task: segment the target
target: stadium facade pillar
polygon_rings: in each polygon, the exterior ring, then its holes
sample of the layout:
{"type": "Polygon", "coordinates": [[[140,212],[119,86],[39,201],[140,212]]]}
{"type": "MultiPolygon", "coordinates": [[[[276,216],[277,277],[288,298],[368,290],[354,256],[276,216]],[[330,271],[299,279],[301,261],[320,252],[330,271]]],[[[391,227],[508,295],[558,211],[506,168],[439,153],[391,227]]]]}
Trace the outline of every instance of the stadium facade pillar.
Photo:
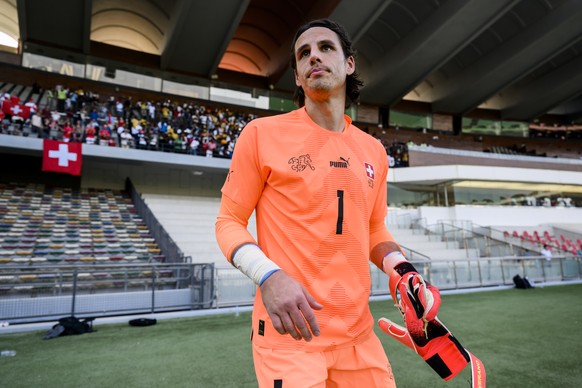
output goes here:
{"type": "Polygon", "coordinates": [[[462,116],[460,115],[454,115],[453,118],[453,134],[456,135],[460,135],[462,132],[462,116]]]}
{"type": "Polygon", "coordinates": [[[381,107],[379,110],[379,123],[381,124],[382,128],[387,128],[389,127],[390,109],[386,107],[381,107]]]}

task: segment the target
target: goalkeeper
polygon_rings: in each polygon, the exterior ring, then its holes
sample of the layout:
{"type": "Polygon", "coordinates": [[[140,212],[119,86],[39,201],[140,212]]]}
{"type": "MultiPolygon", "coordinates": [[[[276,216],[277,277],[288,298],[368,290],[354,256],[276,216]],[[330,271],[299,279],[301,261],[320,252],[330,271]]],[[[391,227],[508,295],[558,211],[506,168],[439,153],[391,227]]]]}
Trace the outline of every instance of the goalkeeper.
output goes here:
{"type": "MultiPolygon", "coordinates": [[[[375,322],[369,309],[370,280],[369,261],[390,274],[395,268],[403,277],[417,274],[400,253],[400,248],[385,226],[388,168],[386,150],[376,139],[355,127],[343,111],[358,99],[361,82],[356,71],[355,54],[349,37],[343,27],[328,19],[311,21],[298,30],[292,43],[291,62],[297,87],[295,99],[300,108],[284,114],[256,119],[246,126],[237,140],[229,172],[222,189],[221,207],[216,222],[216,236],[220,247],[229,262],[253,280],[258,286],[253,310],[251,339],[256,376],[260,387],[396,387],[387,355],[373,330],[375,322]],[[254,210],[256,214],[257,240],[247,230],[248,221],[254,210]]],[[[439,292],[433,287],[423,287],[419,301],[423,320],[429,320],[436,316],[440,301],[439,292]]]]}

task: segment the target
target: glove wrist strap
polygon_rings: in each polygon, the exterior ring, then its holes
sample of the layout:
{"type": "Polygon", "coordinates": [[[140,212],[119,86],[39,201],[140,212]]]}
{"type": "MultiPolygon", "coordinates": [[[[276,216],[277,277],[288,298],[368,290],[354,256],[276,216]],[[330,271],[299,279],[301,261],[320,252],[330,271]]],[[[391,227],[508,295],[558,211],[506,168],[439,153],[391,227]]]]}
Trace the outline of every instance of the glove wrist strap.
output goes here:
{"type": "Polygon", "coordinates": [[[389,278],[389,290],[391,294],[393,300],[396,305],[397,303],[397,294],[398,286],[401,281],[403,276],[407,273],[413,272],[417,273],[415,267],[409,262],[405,258],[400,252],[392,252],[384,257],[383,262],[384,271],[388,274],[389,278]]]}
{"type": "Polygon", "coordinates": [[[469,353],[471,361],[472,381],[471,379],[472,388],[486,388],[486,375],[485,368],[483,364],[480,359],[479,359],[471,353],[467,351],[469,353]]]}

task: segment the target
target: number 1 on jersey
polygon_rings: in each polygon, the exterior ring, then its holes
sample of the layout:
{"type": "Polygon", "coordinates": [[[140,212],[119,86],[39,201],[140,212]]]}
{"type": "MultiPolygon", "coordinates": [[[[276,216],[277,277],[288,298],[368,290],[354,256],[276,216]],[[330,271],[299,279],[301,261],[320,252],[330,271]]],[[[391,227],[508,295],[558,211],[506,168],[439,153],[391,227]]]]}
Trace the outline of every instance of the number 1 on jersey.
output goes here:
{"type": "Polygon", "coordinates": [[[342,190],[337,190],[338,206],[338,214],[336,228],[336,234],[342,234],[343,214],[344,210],[343,205],[343,201],[344,191],[342,190]]]}

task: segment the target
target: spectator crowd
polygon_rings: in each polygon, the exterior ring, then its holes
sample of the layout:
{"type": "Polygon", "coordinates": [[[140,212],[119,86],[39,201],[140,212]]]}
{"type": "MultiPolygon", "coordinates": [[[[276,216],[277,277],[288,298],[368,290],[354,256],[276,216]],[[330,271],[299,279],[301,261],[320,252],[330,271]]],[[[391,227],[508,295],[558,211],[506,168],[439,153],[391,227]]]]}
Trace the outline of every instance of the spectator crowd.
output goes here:
{"type": "Polygon", "coordinates": [[[4,92],[0,97],[2,133],[90,144],[181,153],[214,157],[230,158],[237,138],[240,132],[248,122],[258,116],[248,113],[234,112],[226,108],[212,108],[208,106],[170,100],[159,101],[147,100],[134,100],[130,97],[122,98],[113,96],[103,99],[97,94],[83,89],[70,90],[58,84],[55,89],[45,91],[43,99],[44,105],[39,109],[34,101],[35,94],[24,103],[19,97],[4,92]]]}

